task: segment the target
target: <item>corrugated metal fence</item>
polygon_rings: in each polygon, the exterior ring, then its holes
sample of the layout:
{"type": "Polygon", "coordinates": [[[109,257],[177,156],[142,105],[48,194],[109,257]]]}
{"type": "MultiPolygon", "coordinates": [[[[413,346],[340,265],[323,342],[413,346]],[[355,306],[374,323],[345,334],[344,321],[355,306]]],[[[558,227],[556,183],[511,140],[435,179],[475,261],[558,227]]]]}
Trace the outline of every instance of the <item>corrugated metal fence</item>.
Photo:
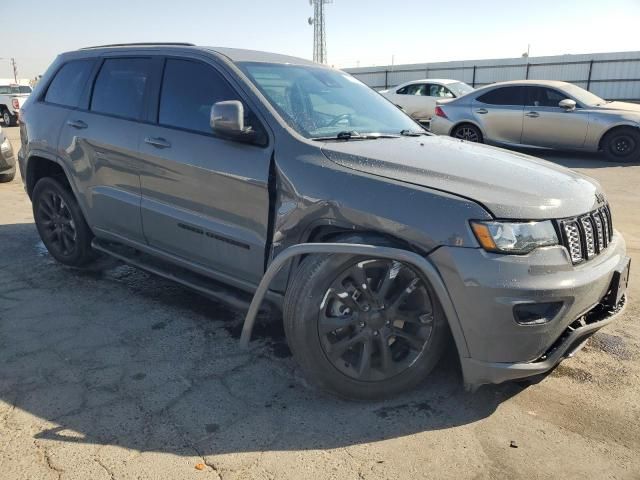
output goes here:
{"type": "Polygon", "coordinates": [[[374,89],[389,88],[408,81],[426,78],[447,78],[460,80],[477,87],[500,81],[528,79],[562,80],[576,84],[608,100],[627,100],[640,101],[640,52],[619,52],[613,53],[569,55],[469,61],[459,61],[362,68],[350,68],[344,69],[374,89]]]}

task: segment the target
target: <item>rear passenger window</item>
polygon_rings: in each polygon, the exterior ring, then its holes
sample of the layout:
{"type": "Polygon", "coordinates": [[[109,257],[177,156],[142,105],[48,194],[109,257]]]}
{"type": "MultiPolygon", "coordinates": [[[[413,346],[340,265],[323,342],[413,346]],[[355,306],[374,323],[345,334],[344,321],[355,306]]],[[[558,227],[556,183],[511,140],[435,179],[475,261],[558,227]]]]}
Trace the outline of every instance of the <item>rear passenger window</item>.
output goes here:
{"type": "MultiPolygon", "coordinates": [[[[240,100],[239,96],[221,75],[212,67],[202,63],[187,60],[173,59],[167,59],[165,68],[160,101],[158,121],[161,125],[181,128],[201,132],[212,133],[210,125],[210,114],[213,103],[230,100],[240,100]]],[[[245,113],[249,112],[245,104],[245,113]]]]}
{"type": "Polygon", "coordinates": [[[144,95],[151,76],[152,66],[152,59],[132,58],[121,59],[109,59],[105,60],[96,79],[91,102],[91,110],[95,112],[114,115],[130,119],[140,119],[143,113],[144,95]]]}
{"type": "Polygon", "coordinates": [[[77,60],[68,62],[59,69],[48,88],[45,97],[45,101],[50,103],[75,108],[80,106],[81,97],[94,62],[91,58],[84,60],[77,60]]]}
{"type": "Polygon", "coordinates": [[[477,101],[487,104],[494,105],[524,106],[524,100],[523,87],[517,86],[511,87],[503,87],[492,90],[478,97],[477,101]]]}

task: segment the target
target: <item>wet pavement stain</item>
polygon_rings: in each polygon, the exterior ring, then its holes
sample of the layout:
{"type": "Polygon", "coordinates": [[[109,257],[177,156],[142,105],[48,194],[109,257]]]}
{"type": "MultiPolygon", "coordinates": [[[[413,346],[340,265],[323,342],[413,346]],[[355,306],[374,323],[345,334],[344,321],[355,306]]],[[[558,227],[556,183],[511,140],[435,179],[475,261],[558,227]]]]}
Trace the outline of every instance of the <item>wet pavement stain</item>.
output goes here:
{"type": "Polygon", "coordinates": [[[627,343],[622,337],[601,332],[597,332],[590,340],[589,345],[590,348],[602,351],[622,360],[631,360],[633,356],[632,352],[628,349],[627,343]]]}
{"type": "Polygon", "coordinates": [[[424,401],[422,402],[417,402],[405,403],[393,406],[387,406],[381,407],[373,411],[376,416],[382,419],[386,419],[397,416],[406,415],[414,415],[419,413],[428,417],[440,413],[431,406],[429,402],[424,401]]]}
{"type": "Polygon", "coordinates": [[[561,364],[554,370],[553,375],[558,376],[567,377],[582,383],[588,382],[592,382],[594,380],[594,376],[589,372],[581,368],[568,366],[568,365],[561,364]]]}

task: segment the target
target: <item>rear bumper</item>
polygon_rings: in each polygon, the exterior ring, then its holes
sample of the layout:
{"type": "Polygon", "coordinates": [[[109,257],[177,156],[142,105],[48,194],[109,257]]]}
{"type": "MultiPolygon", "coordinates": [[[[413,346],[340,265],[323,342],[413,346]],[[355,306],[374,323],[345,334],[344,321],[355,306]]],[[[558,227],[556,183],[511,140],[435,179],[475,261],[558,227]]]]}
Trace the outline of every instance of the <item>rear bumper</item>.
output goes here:
{"type": "Polygon", "coordinates": [[[446,135],[446,136],[450,135],[452,128],[454,124],[449,119],[445,119],[441,117],[434,116],[431,120],[430,125],[430,132],[439,135],[446,135]]]}

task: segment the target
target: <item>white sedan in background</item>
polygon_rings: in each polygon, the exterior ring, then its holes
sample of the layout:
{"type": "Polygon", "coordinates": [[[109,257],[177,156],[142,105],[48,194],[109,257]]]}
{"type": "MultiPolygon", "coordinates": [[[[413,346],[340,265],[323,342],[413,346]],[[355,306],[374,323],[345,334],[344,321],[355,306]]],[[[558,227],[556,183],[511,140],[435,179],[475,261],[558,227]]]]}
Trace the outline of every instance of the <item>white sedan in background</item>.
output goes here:
{"type": "Polygon", "coordinates": [[[420,80],[414,80],[380,92],[384,96],[395,104],[400,107],[408,114],[415,119],[422,122],[428,122],[435,114],[436,101],[439,103],[444,103],[464,95],[474,90],[474,88],[467,84],[458,80],[444,79],[424,79],[420,80]]]}

